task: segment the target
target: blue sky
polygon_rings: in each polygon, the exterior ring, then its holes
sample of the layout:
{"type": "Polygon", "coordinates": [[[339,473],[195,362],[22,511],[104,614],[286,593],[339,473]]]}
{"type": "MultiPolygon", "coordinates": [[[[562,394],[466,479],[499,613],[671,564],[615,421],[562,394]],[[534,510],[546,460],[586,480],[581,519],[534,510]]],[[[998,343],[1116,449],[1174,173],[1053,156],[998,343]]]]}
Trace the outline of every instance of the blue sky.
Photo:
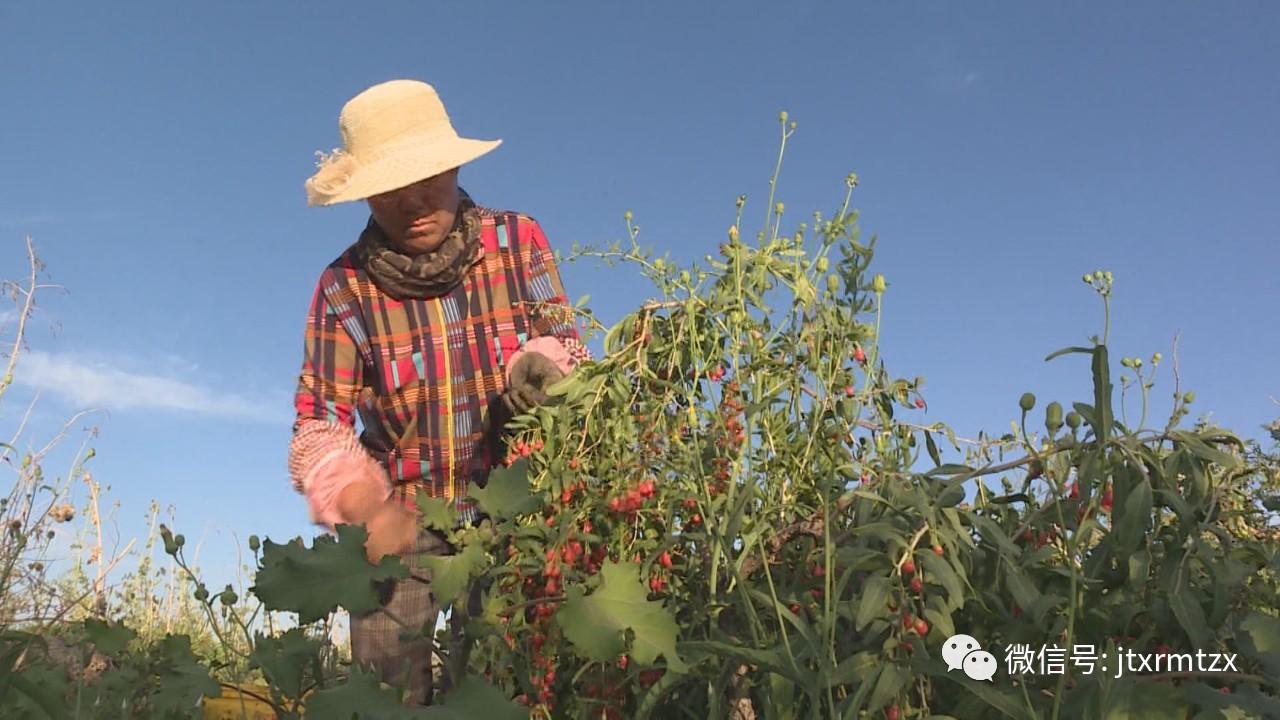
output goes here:
{"type": "MultiPolygon", "coordinates": [[[[31,440],[46,437],[58,420],[83,407],[101,407],[94,474],[113,489],[122,537],[138,536],[149,499],[176,506],[179,526],[193,540],[206,534],[205,565],[224,568],[235,559],[232,535],[311,536],[303,502],[289,488],[284,464],[306,304],[320,269],[353,239],[367,217],[363,205],[307,209],[302,185],[319,151],[338,145],[336,118],[343,101],[375,82],[407,76],[435,83],[462,135],[505,140],[502,148],[463,170],[461,184],[481,203],[533,214],[557,247],[622,238],[624,210],[634,210],[645,243],[689,262],[713,250],[733,218],[735,197],[748,194],[748,222],[760,217],[777,146],[779,109],[797,119],[779,194],[795,223],[838,207],[847,173],[858,172],[863,231],[881,238],[875,267],[888,279],[883,350],[895,375],[927,377],[928,421],[945,420],[963,434],[1007,430],[1023,390],[1063,402],[1088,398],[1088,364],[1077,356],[1045,365],[1044,355],[1100,331],[1102,310],[1079,276],[1097,267],[1114,271],[1113,354],[1166,355],[1155,409],[1167,412],[1172,338],[1180,332],[1181,382],[1198,395],[1194,408],[1249,436],[1280,414],[1275,309],[1279,296],[1280,94],[1275,92],[1280,9],[1264,2],[1002,3],[405,3],[25,3],[0,5],[4,172],[0,176],[0,277],[23,275],[23,236],[33,236],[52,280],[68,289],[45,297],[13,390],[0,408],[0,435],[9,435],[34,391],[41,394],[31,440]]],[[[561,268],[571,297],[590,294],[595,312],[613,322],[649,294],[630,270],[578,264],[561,268]]]]}

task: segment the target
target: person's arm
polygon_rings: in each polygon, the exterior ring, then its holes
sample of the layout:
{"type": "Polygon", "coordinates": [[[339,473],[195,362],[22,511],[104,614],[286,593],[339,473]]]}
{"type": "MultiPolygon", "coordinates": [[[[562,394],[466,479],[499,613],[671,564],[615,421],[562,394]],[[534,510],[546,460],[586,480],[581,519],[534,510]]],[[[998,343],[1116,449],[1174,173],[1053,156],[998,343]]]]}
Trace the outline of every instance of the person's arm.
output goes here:
{"type": "Polygon", "coordinates": [[[575,325],[573,312],[566,295],[546,236],[537,221],[530,220],[521,225],[522,246],[528,248],[529,258],[526,267],[527,300],[531,303],[526,309],[529,315],[528,339],[512,356],[507,365],[507,379],[510,384],[512,371],[525,353],[538,353],[549,358],[563,374],[567,374],[579,364],[592,359],[590,351],[581,341],[575,325]]]}
{"type": "Polygon", "coordinates": [[[304,358],[295,396],[296,417],[289,453],[289,471],[294,488],[306,496],[313,521],[332,530],[334,525],[345,522],[365,522],[372,517],[390,492],[390,484],[385,472],[378,463],[360,444],[355,434],[355,407],[363,382],[363,361],[353,340],[326,298],[323,278],[315,290],[308,315],[305,333],[304,358]]]}

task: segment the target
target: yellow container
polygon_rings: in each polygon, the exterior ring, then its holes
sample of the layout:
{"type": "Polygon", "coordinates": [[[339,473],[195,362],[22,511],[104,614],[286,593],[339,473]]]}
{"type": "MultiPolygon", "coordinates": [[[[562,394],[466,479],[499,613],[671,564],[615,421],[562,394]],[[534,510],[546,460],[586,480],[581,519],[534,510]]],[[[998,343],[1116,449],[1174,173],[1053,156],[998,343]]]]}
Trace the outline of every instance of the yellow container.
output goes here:
{"type": "Polygon", "coordinates": [[[205,697],[203,720],[277,720],[277,716],[269,703],[270,695],[269,687],[264,684],[247,684],[232,686],[223,684],[220,697],[205,697]]]}

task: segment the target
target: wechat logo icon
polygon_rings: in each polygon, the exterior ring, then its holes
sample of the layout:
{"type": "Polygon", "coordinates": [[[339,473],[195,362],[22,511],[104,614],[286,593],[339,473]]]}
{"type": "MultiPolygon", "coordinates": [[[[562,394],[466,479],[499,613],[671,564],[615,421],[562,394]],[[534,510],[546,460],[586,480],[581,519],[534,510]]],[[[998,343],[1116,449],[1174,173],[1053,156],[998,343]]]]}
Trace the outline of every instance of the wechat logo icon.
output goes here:
{"type": "Polygon", "coordinates": [[[958,634],[947,639],[943,645],[942,654],[949,671],[960,669],[971,679],[990,682],[999,667],[993,654],[983,650],[977,640],[971,636],[958,634]]]}

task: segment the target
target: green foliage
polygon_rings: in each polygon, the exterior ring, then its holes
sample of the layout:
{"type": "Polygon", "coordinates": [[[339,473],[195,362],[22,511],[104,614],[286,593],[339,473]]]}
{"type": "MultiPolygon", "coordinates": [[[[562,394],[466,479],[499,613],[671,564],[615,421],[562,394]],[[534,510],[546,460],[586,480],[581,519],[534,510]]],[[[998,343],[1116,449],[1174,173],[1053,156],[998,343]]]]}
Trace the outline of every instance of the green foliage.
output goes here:
{"type": "Polygon", "coordinates": [[[629,653],[638,662],[651,665],[661,656],[671,669],[678,672],[684,669],[675,647],[678,629],[673,616],[659,602],[647,599],[647,592],[639,577],[639,568],[634,565],[606,562],[602,568],[600,586],[588,597],[581,586],[571,587],[560,616],[566,639],[579,648],[588,659],[604,663],[614,660],[627,649],[625,635],[628,630],[635,634],[629,653]]]}
{"type": "Polygon", "coordinates": [[[401,579],[408,576],[408,569],[394,556],[384,557],[376,567],[367,562],[364,545],[367,534],[362,526],[339,525],[336,539],[327,535],[316,538],[311,549],[305,548],[299,539],[282,545],[263,540],[261,565],[252,591],[271,610],[297,612],[300,624],[309,624],[327,616],[340,606],[353,613],[370,612],[379,606],[374,584],[390,578],[401,579]]]}

